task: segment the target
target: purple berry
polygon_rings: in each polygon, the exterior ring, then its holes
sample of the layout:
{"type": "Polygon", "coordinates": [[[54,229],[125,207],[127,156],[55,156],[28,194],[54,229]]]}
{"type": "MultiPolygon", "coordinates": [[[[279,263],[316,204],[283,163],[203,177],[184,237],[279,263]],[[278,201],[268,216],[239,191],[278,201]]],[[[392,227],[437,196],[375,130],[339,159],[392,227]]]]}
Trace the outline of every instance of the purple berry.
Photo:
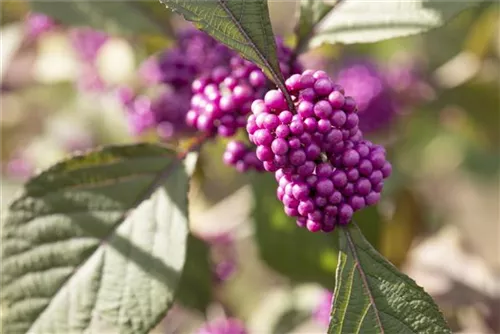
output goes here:
{"type": "Polygon", "coordinates": [[[334,190],[334,186],[333,182],[329,179],[321,179],[323,180],[319,180],[316,186],[316,192],[322,196],[328,196],[332,194],[334,190]]]}
{"type": "Polygon", "coordinates": [[[352,167],[358,164],[360,157],[358,152],[352,149],[350,149],[345,152],[344,153],[342,159],[343,164],[347,167],[352,167]]]}
{"type": "Polygon", "coordinates": [[[276,138],[278,139],[274,139],[271,145],[271,148],[274,154],[281,155],[283,155],[287,153],[288,151],[288,145],[287,141],[281,138],[276,138]]]}
{"type": "Polygon", "coordinates": [[[330,104],[326,101],[322,100],[317,102],[314,106],[314,114],[321,119],[325,119],[329,118],[333,111],[333,110],[330,104]]]}
{"type": "Polygon", "coordinates": [[[355,187],[357,193],[363,196],[367,195],[370,193],[372,186],[369,180],[364,178],[358,180],[355,187]]]}
{"type": "Polygon", "coordinates": [[[306,155],[304,151],[300,149],[297,149],[290,152],[289,157],[290,163],[294,166],[299,166],[304,164],[306,160],[306,155]]]}
{"type": "Polygon", "coordinates": [[[333,88],[333,84],[329,78],[322,78],[315,81],[314,85],[314,89],[318,95],[322,96],[326,96],[332,92],[333,88]]]}
{"type": "Polygon", "coordinates": [[[338,169],[333,172],[332,180],[334,184],[335,188],[343,188],[347,183],[347,177],[346,173],[341,170],[338,170],[338,169]]]}

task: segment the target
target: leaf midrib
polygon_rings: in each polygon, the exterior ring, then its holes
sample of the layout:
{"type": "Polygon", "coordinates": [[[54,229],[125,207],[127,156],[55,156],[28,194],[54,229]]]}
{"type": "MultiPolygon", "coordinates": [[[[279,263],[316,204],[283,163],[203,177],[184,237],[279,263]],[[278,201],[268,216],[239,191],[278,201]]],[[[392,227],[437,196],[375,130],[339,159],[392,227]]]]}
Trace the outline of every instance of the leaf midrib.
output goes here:
{"type": "MultiPolygon", "coordinates": [[[[274,68],[269,62],[266,57],[262,53],[260,49],[254,44],[252,40],[247,33],[243,28],[232,12],[226,5],[224,0],[217,0],[223,10],[225,11],[238,30],[249,43],[259,59],[262,63],[269,71],[274,79],[275,83],[283,93],[285,97],[290,108],[293,109],[293,103],[291,98],[284,84],[284,79],[282,74],[276,72],[274,68]]],[[[262,32],[265,36],[265,40],[268,40],[268,36],[266,30],[262,28],[262,32]]],[[[274,38],[271,42],[275,43],[274,38]]],[[[246,0],[243,0],[242,3],[245,3],[246,0]]]]}
{"type": "MultiPolygon", "coordinates": [[[[137,196],[137,200],[130,206],[134,209],[147,198],[156,190],[158,183],[168,176],[172,169],[179,164],[184,154],[176,156],[172,156],[173,161],[168,164],[164,169],[157,173],[157,175],[149,184],[145,186],[144,190],[137,196]]],[[[67,285],[70,280],[79,270],[83,266],[87,263],[92,256],[99,248],[99,246],[93,251],[88,254],[81,263],[81,264],[75,267],[74,269],[62,283],[54,295],[57,295],[67,285]]],[[[104,243],[113,235],[116,230],[126,218],[130,214],[129,210],[124,210],[123,214],[119,218],[110,228],[109,232],[101,241],[100,246],[104,243]]],[[[43,315],[50,303],[50,301],[39,313],[32,323],[28,331],[32,331],[33,326],[39,318],[43,315]]]]}
{"type": "Polygon", "coordinates": [[[354,258],[355,266],[359,273],[362,280],[364,290],[368,296],[370,302],[369,307],[372,307],[375,314],[376,322],[382,334],[386,333],[382,324],[378,308],[377,307],[366,276],[361,265],[356,249],[354,242],[351,237],[350,232],[345,226],[342,230],[346,237],[348,247],[354,258]]]}

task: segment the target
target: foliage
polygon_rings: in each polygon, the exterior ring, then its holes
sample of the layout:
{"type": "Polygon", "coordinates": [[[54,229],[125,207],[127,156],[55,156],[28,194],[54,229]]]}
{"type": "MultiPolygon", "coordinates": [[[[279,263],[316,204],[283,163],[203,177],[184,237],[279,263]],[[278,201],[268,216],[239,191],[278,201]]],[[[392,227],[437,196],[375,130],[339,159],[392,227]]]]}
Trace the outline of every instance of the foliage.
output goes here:
{"type": "Polygon", "coordinates": [[[185,260],[187,229],[187,194],[189,169],[184,168],[173,151],[155,145],[135,145],[120,147],[111,147],[66,160],[43,172],[27,183],[22,194],[11,204],[2,229],[2,299],[8,309],[3,315],[3,328],[10,333],[44,332],[103,331],[113,327],[125,333],[147,332],[171,305],[185,260]]]}
{"type": "Polygon", "coordinates": [[[328,333],[451,333],[438,308],[428,294],[411,279],[398,271],[395,267],[386,260],[369,244],[354,223],[347,228],[343,228],[340,233],[339,263],[336,276],[335,296],[328,333]]]}
{"type": "MultiPolygon", "coordinates": [[[[2,328],[8,333],[45,332],[57,333],[82,332],[148,333],[161,320],[176,300],[182,306],[205,313],[215,300],[222,303],[214,286],[209,245],[198,239],[190,228],[188,210],[188,190],[198,151],[209,138],[199,136],[178,143],[182,149],[153,144],[140,144],[104,147],[68,158],[30,179],[9,206],[2,220],[1,239],[2,328]]],[[[421,206],[415,194],[407,188],[394,190],[396,207],[391,219],[381,216],[378,207],[367,208],[354,215],[361,229],[353,222],[336,226],[335,232],[314,234],[299,228],[288,218],[276,198],[276,183],[272,175],[252,174],[251,186],[253,203],[254,235],[259,255],[266,264],[293,284],[314,282],[328,289],[335,287],[328,333],[447,333],[452,332],[431,297],[411,279],[390,263],[400,266],[421,221],[421,206]]],[[[171,34],[170,22],[157,13],[162,4],[261,68],[281,91],[291,112],[295,112],[296,92],[289,93],[280,65],[267,0],[240,1],[236,0],[159,0],[162,3],[115,1],[111,2],[77,1],[61,2],[31,1],[32,10],[50,15],[61,25],[88,26],[118,35],[150,37],[171,34]]],[[[302,0],[295,30],[296,45],[292,62],[300,53],[324,44],[373,42],[420,33],[439,27],[462,10],[478,3],[474,1],[449,2],[413,1],[371,2],[350,0],[330,2],[302,0]]],[[[488,125],[485,137],[498,138],[484,113],[476,113],[475,122],[488,125]]],[[[446,94],[473,101],[458,89],[446,94]]],[[[279,325],[284,328],[291,327],[291,313],[279,325]]]]}

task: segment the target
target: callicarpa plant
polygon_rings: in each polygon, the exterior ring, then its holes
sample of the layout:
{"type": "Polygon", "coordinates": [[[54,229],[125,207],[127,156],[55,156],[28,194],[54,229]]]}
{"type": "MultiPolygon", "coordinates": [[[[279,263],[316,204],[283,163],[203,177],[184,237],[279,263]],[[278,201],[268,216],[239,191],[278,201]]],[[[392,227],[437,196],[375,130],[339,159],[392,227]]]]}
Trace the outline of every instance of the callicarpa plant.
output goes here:
{"type": "Polygon", "coordinates": [[[475,1],[435,2],[412,0],[385,2],[300,0],[293,41],[273,34],[266,0],[160,0],[156,7],[148,2],[100,2],[83,0],[54,3],[34,0],[27,30],[33,38],[55,27],[88,25],[92,28],[76,30],[70,35],[74,47],[94,81],[82,80],[87,89],[101,87],[95,64],[96,54],[109,36],[118,35],[136,40],[145,36],[173,35],[173,42],[162,50],[148,51],[137,75],[138,82],[118,88],[116,94],[132,135],[140,139],[147,133],[155,133],[158,142],[108,146],[75,154],[30,178],[3,217],[1,241],[2,330],[6,333],[150,333],[174,304],[203,313],[207,321],[195,329],[196,333],[252,333],[249,323],[226,310],[213,318],[208,311],[220,287],[244,265],[229,233],[218,238],[196,235],[190,229],[187,196],[195,167],[199,167],[198,153],[207,145],[223,141],[226,150],[210,157],[241,173],[250,173],[254,185],[264,184],[269,191],[255,193],[255,235],[262,260],[293,282],[315,282],[327,287],[313,317],[329,333],[450,333],[450,329],[432,298],[408,276],[400,272],[371,245],[357,225],[359,215],[372,209],[384,195],[384,183],[391,179],[392,167],[388,150],[365,133],[387,125],[398,109],[385,89],[387,79],[369,62],[347,65],[337,72],[304,68],[300,60],[304,52],[324,44],[372,42],[419,33],[439,26],[475,1]],[[322,244],[326,239],[335,245],[338,258],[325,279],[316,273],[326,260],[307,248],[309,244],[322,244]],[[175,31],[166,23],[168,14],[163,5],[196,26],[175,31]],[[290,274],[286,263],[275,255],[283,244],[285,255],[297,262],[294,274],[290,274]],[[280,213],[259,214],[268,203],[280,201],[280,213]],[[286,217],[278,235],[267,232],[279,217],[286,217]]]}

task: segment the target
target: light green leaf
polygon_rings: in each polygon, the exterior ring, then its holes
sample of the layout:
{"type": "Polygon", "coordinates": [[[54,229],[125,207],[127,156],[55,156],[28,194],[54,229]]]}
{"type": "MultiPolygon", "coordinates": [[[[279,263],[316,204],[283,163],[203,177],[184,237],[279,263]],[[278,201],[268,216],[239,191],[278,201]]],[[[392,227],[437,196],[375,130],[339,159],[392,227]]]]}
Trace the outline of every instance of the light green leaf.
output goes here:
{"type": "Polygon", "coordinates": [[[310,38],[314,36],[315,27],[330,11],[335,6],[326,4],[321,0],[301,0],[300,6],[299,17],[295,29],[295,33],[297,41],[295,52],[299,54],[305,51],[310,38]]]}
{"type": "Polygon", "coordinates": [[[189,174],[192,168],[184,168],[174,151],[155,145],[139,145],[110,147],[63,161],[30,180],[24,187],[22,194],[10,206],[2,225],[1,246],[2,251],[1,264],[2,330],[6,333],[147,333],[161,318],[171,305],[185,259],[187,232],[187,195],[189,174]]]}
{"type": "Polygon", "coordinates": [[[330,13],[317,28],[315,36],[310,40],[310,48],[316,47],[324,43],[343,43],[348,44],[357,43],[374,42],[386,39],[411,35],[424,32],[442,25],[448,20],[463,10],[481,2],[477,0],[449,1],[411,0],[377,1],[355,0],[345,0],[340,3],[335,10],[330,13]]]}
{"type": "Polygon", "coordinates": [[[105,31],[111,34],[121,35],[132,34],[170,34],[170,29],[168,25],[168,21],[164,15],[161,19],[154,13],[161,11],[161,5],[155,1],[103,1],[81,0],[55,1],[46,1],[30,0],[32,11],[43,13],[55,19],[59,22],[71,26],[89,26],[95,29],[105,31]]]}
{"type": "Polygon", "coordinates": [[[159,0],[173,11],[183,16],[187,20],[191,21],[198,27],[243,56],[256,64],[266,73],[285,94],[290,105],[292,100],[287,93],[284,83],[284,79],[280,69],[276,51],[276,44],[269,16],[269,12],[266,0],[165,0],[159,0]]]}
{"type": "Polygon", "coordinates": [[[330,323],[328,333],[393,333],[397,334],[410,333],[451,333],[437,306],[429,295],[411,279],[400,272],[371,246],[353,222],[347,227],[340,229],[340,241],[339,262],[336,275],[336,283],[330,323]]]}
{"type": "Polygon", "coordinates": [[[209,258],[210,250],[207,244],[200,239],[190,234],[188,238],[186,261],[179,286],[176,295],[176,297],[183,306],[196,309],[204,313],[208,306],[212,301],[212,284],[213,278],[209,258]]]}

